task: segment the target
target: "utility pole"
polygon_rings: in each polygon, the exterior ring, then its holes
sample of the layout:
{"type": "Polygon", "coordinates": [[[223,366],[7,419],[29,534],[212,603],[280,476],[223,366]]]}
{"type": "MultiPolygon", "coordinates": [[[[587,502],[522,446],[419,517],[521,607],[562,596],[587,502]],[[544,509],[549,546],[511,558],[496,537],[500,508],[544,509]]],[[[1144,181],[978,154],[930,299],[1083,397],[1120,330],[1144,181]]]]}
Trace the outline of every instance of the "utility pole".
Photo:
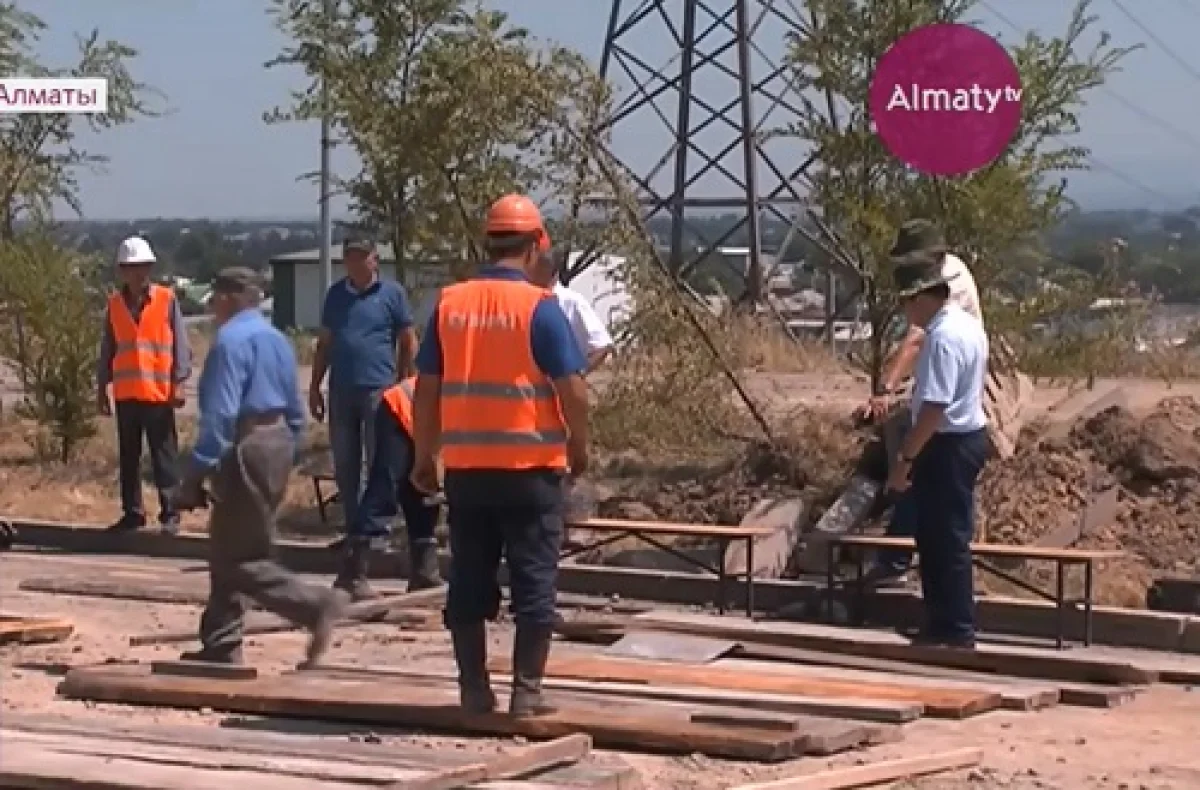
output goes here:
{"type": "MultiPolygon", "coordinates": [[[[331,258],[332,236],[332,221],[330,201],[331,173],[331,118],[330,95],[327,71],[327,53],[323,50],[322,56],[323,64],[321,79],[321,107],[319,205],[320,213],[319,293],[322,301],[332,282],[332,263],[331,258]]],[[[324,0],[323,10],[327,24],[332,24],[334,17],[334,0],[324,0]]]]}

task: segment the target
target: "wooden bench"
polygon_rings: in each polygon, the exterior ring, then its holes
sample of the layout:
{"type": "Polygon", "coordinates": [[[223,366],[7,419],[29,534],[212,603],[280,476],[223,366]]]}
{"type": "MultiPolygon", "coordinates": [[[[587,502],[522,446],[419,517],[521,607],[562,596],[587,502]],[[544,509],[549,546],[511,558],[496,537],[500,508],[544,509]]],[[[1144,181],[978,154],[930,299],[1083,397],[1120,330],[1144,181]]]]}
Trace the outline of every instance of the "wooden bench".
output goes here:
{"type": "Polygon", "coordinates": [[[323,463],[319,461],[301,465],[298,471],[302,476],[309,477],[312,482],[319,515],[322,524],[328,524],[328,506],[335,503],[339,500],[339,494],[336,487],[336,481],[332,469],[327,462],[323,463]],[[332,493],[325,495],[323,486],[327,483],[335,485],[332,493]]]}
{"type": "MultiPolygon", "coordinates": [[[[1067,612],[1081,605],[1083,612],[1083,644],[1091,646],[1093,635],[1093,604],[1094,566],[1097,561],[1116,559],[1125,555],[1123,551],[1095,550],[980,543],[971,543],[973,565],[1038,597],[1056,604],[1056,646],[1060,649],[1066,646],[1067,612]],[[1050,593],[1000,568],[990,560],[1000,558],[1050,562],[1056,565],[1055,591],[1050,593]],[[1082,598],[1068,598],[1065,588],[1065,569],[1070,566],[1082,566],[1084,570],[1084,586],[1082,598]]],[[[835,584],[836,553],[839,547],[859,549],[884,549],[916,551],[915,541],[910,538],[852,535],[834,537],[828,542],[826,604],[826,615],[832,619],[835,584]]],[[[855,582],[857,617],[861,619],[866,588],[863,552],[855,552],[856,566],[855,582]]]]}
{"type": "Polygon", "coordinates": [[[587,530],[602,534],[592,541],[580,544],[564,545],[560,558],[565,559],[610,544],[627,537],[638,539],[694,567],[716,576],[718,581],[717,607],[722,614],[726,611],[728,580],[744,577],[746,584],[746,614],[752,618],[754,610],[754,539],[774,535],[774,528],[689,524],[649,521],[591,518],[568,520],[567,527],[572,530],[587,530]],[[717,563],[713,565],[679,550],[663,541],[664,537],[685,537],[701,539],[715,545],[718,550],[717,563]],[[745,541],[747,572],[743,573],[730,573],[727,567],[728,548],[737,541],[745,541]]]}

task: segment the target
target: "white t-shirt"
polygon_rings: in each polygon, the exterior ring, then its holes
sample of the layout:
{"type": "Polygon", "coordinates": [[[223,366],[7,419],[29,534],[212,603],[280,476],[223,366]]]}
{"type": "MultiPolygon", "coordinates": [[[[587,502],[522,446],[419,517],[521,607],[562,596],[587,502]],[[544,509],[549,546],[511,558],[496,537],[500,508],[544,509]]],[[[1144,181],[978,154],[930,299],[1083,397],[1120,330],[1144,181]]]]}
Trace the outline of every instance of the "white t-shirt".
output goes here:
{"type": "Polygon", "coordinates": [[[954,304],[947,304],[934,317],[925,329],[926,334],[916,365],[910,408],[914,421],[925,402],[940,404],[945,407],[944,417],[938,433],[965,433],[982,429],[988,425],[983,403],[989,349],[987,337],[980,321],[954,304]]]}
{"type": "Polygon", "coordinates": [[[950,302],[977,319],[982,323],[983,319],[980,299],[976,283],[969,269],[961,259],[951,253],[944,256],[942,272],[944,276],[956,275],[947,284],[950,291],[950,302]]]}
{"type": "Polygon", "coordinates": [[[586,356],[612,346],[614,342],[608,330],[586,298],[560,283],[555,283],[553,292],[562,310],[566,316],[581,350],[586,356]]]}

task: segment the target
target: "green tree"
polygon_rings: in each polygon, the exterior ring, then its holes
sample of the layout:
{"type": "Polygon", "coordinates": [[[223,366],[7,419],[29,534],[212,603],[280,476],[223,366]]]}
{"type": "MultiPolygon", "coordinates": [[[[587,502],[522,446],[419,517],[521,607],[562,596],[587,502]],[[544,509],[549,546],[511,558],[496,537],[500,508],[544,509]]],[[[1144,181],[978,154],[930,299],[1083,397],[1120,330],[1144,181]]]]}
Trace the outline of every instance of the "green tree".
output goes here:
{"type": "Polygon", "coordinates": [[[99,131],[128,123],[142,116],[158,115],[150,101],[161,94],[134,78],[128,67],[137,51],[117,41],[102,39],[97,30],[79,39],[79,56],[74,66],[54,67],[43,64],[32,51],[46,25],[38,16],[19,9],[14,2],[0,2],[0,76],[43,77],[96,77],[108,80],[108,106],[106,114],[85,115],[44,113],[0,115],[0,241],[12,238],[20,220],[44,221],[50,218],[55,201],[62,201],[78,213],[78,175],[81,171],[103,167],[108,158],[81,147],[77,138],[82,130],[99,131]]]}
{"type": "Polygon", "coordinates": [[[809,0],[805,33],[792,41],[790,57],[798,88],[811,95],[788,132],[812,147],[818,165],[810,172],[812,202],[843,243],[838,258],[845,268],[857,271],[876,338],[868,365],[876,380],[887,352],[888,327],[896,306],[886,261],[896,228],[907,218],[922,216],[937,220],[945,229],[950,243],[973,269],[989,313],[989,328],[995,332],[1027,327],[1065,307],[1063,300],[1089,298],[1090,287],[1080,288],[1081,272],[1073,272],[1070,288],[1045,288],[1045,281],[1064,275],[1064,267],[1051,266],[1040,241],[1042,233],[1060,221],[1071,206],[1066,196],[1066,174],[1087,169],[1089,151],[1071,139],[1079,130],[1078,114],[1089,92],[1102,84],[1130,49],[1112,48],[1105,33],[1086,54],[1079,51],[1097,19],[1088,13],[1090,0],[1079,2],[1062,37],[1046,39],[1032,32],[1010,50],[1023,80],[1023,120],[1007,152],[991,165],[965,178],[945,179],[915,174],[888,153],[871,128],[867,97],[876,62],[895,40],[918,26],[938,22],[965,22],[977,0],[914,0],[902,4],[885,0],[809,0]]]}
{"type": "Polygon", "coordinates": [[[416,248],[456,258],[476,259],[480,219],[488,203],[504,191],[519,190],[565,198],[575,186],[587,134],[565,134],[568,125],[578,132],[583,117],[593,117],[606,96],[605,87],[582,58],[568,49],[535,41],[527,32],[510,24],[505,15],[464,0],[336,0],[329,15],[320,4],[303,0],[273,0],[272,14],[292,44],[268,65],[299,65],[311,80],[306,89],[293,95],[291,105],[267,114],[268,122],[319,118],[323,109],[321,78],[326,81],[330,114],[340,141],[356,152],[361,170],[339,181],[363,223],[380,229],[390,237],[400,262],[416,248]]]}
{"type": "Polygon", "coordinates": [[[95,284],[98,263],[59,247],[47,235],[30,233],[0,245],[0,302],[8,316],[0,325],[0,356],[22,360],[25,399],[20,407],[21,415],[35,420],[41,428],[36,445],[39,455],[69,463],[82,442],[94,434],[95,375],[102,322],[103,296],[95,284]],[[7,319],[20,315],[21,321],[7,319]]]}

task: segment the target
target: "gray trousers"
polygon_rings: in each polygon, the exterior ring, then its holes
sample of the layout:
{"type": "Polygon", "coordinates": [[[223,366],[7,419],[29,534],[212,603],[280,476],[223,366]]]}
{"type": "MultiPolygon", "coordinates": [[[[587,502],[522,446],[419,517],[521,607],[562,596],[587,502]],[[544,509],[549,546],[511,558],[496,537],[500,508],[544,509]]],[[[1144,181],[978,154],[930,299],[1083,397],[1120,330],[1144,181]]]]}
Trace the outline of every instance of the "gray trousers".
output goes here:
{"type": "Polygon", "coordinates": [[[282,417],[277,420],[246,427],[232,451],[221,461],[212,483],[213,502],[210,517],[210,596],[200,621],[200,636],[205,652],[220,656],[240,649],[245,608],[244,596],[256,601],[261,607],[308,629],[315,626],[332,593],[327,588],[305,582],[275,561],[273,548],[276,516],[285,494],[295,452],[294,437],[282,417]]]}

